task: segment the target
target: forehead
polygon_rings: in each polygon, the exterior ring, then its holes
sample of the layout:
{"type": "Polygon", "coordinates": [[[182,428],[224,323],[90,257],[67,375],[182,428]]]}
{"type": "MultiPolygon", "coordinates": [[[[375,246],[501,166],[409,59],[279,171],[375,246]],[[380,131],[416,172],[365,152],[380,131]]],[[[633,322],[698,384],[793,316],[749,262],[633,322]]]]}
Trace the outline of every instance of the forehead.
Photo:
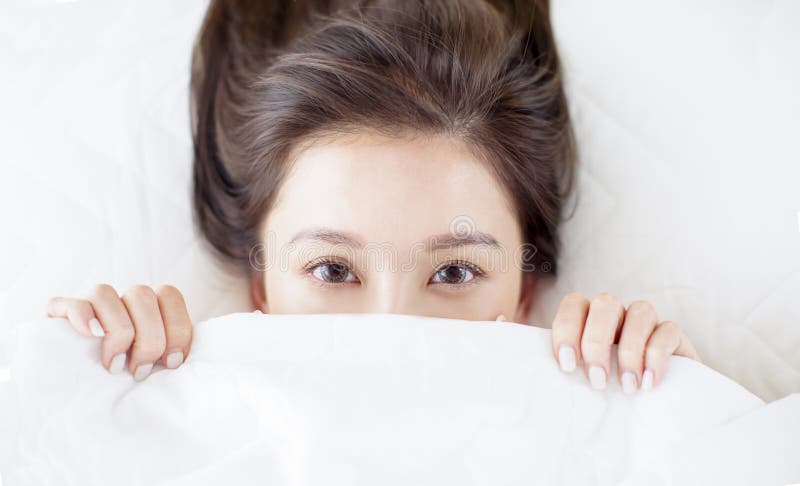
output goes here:
{"type": "Polygon", "coordinates": [[[361,132],[320,140],[296,152],[292,168],[280,189],[278,196],[267,220],[266,231],[276,231],[285,240],[298,231],[310,226],[325,226],[356,233],[371,241],[411,244],[432,235],[454,230],[454,225],[473,227],[479,231],[491,233],[500,241],[511,243],[519,241],[520,235],[516,217],[505,194],[484,162],[477,159],[463,142],[446,136],[390,137],[371,132],[361,132]]]}

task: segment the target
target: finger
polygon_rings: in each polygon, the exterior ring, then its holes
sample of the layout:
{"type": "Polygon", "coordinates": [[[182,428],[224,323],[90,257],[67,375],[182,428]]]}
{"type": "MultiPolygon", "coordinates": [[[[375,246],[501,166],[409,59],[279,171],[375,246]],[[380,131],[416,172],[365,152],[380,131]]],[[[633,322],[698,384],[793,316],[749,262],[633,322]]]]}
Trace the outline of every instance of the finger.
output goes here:
{"type": "Polygon", "coordinates": [[[127,310],[115,289],[109,285],[101,284],[93,288],[88,296],[97,315],[106,332],[101,351],[101,362],[108,371],[115,374],[119,373],[125,369],[128,351],[135,337],[135,331],[127,310]]]}
{"type": "Polygon", "coordinates": [[[563,297],[561,301],[552,325],[551,335],[553,352],[562,370],[566,372],[572,372],[576,367],[577,362],[581,360],[580,342],[584,326],[589,310],[589,301],[581,292],[570,292],[563,297]]]}
{"type": "Polygon", "coordinates": [[[168,285],[160,286],[156,292],[159,308],[164,325],[166,340],[166,348],[162,359],[166,367],[172,369],[176,368],[182,364],[188,354],[193,334],[193,328],[183,296],[175,287],[168,285]]]}
{"type": "Polygon", "coordinates": [[[84,299],[53,297],[48,302],[46,306],[46,310],[48,317],[59,317],[66,318],[74,329],[81,335],[89,337],[101,337],[105,334],[97,318],[90,302],[84,299]]]}
{"type": "Polygon", "coordinates": [[[645,370],[642,380],[642,390],[648,390],[662,381],[668,367],[669,358],[673,355],[682,356],[699,360],[695,349],[680,327],[672,321],[663,321],[657,325],[646,346],[645,357],[645,370]]]}
{"type": "Polygon", "coordinates": [[[159,309],[157,298],[154,291],[148,286],[138,285],[131,288],[123,295],[122,300],[132,321],[135,331],[135,335],[130,352],[130,362],[128,366],[137,381],[145,379],[151,372],[154,364],[164,353],[166,346],[166,339],[164,325],[159,309]]]}
{"type": "Polygon", "coordinates": [[[618,356],[618,377],[625,393],[629,394],[635,392],[641,380],[643,370],[645,347],[657,323],[657,315],[652,305],[645,301],[636,301],[631,303],[626,312],[617,350],[618,356]]]}
{"type": "Polygon", "coordinates": [[[581,341],[581,352],[583,356],[585,372],[593,388],[598,389],[605,388],[609,374],[610,366],[611,348],[614,343],[617,332],[622,323],[625,309],[619,299],[609,293],[600,293],[591,302],[581,341]]]}

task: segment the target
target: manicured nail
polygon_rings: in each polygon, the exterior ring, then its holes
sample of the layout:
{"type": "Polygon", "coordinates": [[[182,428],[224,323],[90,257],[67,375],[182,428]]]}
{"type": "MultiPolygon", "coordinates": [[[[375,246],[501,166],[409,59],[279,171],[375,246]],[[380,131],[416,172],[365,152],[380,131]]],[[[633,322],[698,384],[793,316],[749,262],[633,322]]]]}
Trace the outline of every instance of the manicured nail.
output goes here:
{"type": "Polygon", "coordinates": [[[646,369],[643,375],[641,388],[644,390],[651,390],[653,385],[654,376],[652,370],[646,369]]]}
{"type": "Polygon", "coordinates": [[[97,318],[93,318],[89,320],[89,327],[92,335],[98,337],[102,337],[106,335],[102,327],[97,318]]]}
{"type": "Polygon", "coordinates": [[[124,368],[126,360],[126,353],[120,353],[115,356],[111,361],[109,368],[110,373],[115,374],[120,373],[124,368]]]}
{"type": "Polygon", "coordinates": [[[152,369],[153,365],[152,363],[147,363],[141,364],[136,368],[134,375],[134,379],[137,381],[141,381],[147,377],[150,373],[152,369]]]}
{"type": "Polygon", "coordinates": [[[596,365],[592,365],[589,369],[589,375],[591,386],[595,389],[599,390],[605,388],[606,384],[606,374],[604,368],[596,365]]]}
{"type": "Polygon", "coordinates": [[[576,358],[574,349],[570,346],[566,345],[562,345],[559,349],[558,356],[560,366],[562,371],[567,372],[571,372],[575,370],[576,366],[576,358]]]}
{"type": "Polygon", "coordinates": [[[177,368],[183,361],[183,351],[176,351],[178,352],[173,352],[168,355],[166,361],[167,368],[172,369],[177,368]]]}
{"type": "Polygon", "coordinates": [[[636,376],[633,372],[627,371],[622,374],[621,381],[624,394],[631,394],[636,392],[636,376]]]}

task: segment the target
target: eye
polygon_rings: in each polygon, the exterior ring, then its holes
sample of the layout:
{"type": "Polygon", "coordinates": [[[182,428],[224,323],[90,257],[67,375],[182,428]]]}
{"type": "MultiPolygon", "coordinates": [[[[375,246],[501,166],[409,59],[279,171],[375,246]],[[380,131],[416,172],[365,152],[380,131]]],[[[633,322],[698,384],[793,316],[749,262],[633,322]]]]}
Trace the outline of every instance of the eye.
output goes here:
{"type": "Polygon", "coordinates": [[[484,274],[478,267],[468,262],[457,261],[455,262],[449,262],[438,269],[431,279],[432,283],[451,285],[457,286],[474,283],[476,279],[482,278],[484,274]]]}
{"type": "Polygon", "coordinates": [[[327,260],[314,262],[306,268],[306,272],[310,274],[317,279],[328,284],[338,284],[352,282],[357,282],[358,280],[350,269],[346,264],[340,262],[327,260]]]}

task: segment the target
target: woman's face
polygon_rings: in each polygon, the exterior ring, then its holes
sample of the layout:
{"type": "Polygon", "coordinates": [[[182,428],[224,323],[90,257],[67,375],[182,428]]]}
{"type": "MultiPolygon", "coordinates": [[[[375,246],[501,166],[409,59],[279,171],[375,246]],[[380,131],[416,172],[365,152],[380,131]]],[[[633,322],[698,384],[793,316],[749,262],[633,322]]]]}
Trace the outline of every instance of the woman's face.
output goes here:
{"type": "Polygon", "coordinates": [[[267,313],[394,313],[476,320],[495,320],[500,313],[510,320],[525,323],[534,279],[524,276],[518,261],[524,241],[512,206],[488,169],[461,142],[445,137],[390,138],[367,131],[319,141],[294,153],[296,159],[265,222],[260,252],[254,260],[263,272],[253,281],[254,306],[267,313]]]}

